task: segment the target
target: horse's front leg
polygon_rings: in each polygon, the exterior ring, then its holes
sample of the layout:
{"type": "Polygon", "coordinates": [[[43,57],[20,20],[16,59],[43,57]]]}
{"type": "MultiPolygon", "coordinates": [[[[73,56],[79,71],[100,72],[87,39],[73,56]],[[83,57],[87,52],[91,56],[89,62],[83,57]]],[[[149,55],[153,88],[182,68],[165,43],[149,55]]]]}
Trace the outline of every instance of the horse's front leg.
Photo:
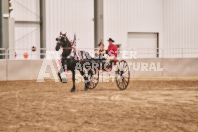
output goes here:
{"type": "Polygon", "coordinates": [[[63,66],[62,65],[58,73],[58,76],[60,80],[60,82],[62,82],[61,73],[64,72],[63,66]]]}
{"type": "Polygon", "coordinates": [[[73,87],[71,90],[71,92],[75,92],[75,70],[72,70],[72,75],[73,87]]]}
{"type": "Polygon", "coordinates": [[[62,73],[66,70],[62,67],[64,66],[62,66],[59,71],[58,74],[58,76],[60,80],[60,82],[65,83],[67,83],[67,79],[65,75],[65,78],[63,78],[61,77],[61,73],[62,73]]]}

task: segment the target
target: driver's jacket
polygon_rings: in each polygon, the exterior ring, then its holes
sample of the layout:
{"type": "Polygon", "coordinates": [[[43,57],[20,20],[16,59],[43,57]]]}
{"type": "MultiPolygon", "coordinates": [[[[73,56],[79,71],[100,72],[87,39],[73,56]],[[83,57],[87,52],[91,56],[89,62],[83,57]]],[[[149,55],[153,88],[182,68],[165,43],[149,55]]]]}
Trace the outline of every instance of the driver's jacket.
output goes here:
{"type": "Polygon", "coordinates": [[[107,50],[106,51],[109,56],[113,56],[117,57],[118,53],[118,49],[116,45],[112,44],[110,45],[109,45],[107,50]]]}

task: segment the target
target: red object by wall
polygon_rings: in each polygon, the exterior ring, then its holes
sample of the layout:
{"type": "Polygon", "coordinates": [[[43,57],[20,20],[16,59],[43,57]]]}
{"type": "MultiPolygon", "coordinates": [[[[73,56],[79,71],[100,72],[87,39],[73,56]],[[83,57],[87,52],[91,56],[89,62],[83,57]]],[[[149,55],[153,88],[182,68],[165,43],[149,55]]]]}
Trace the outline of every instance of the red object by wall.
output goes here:
{"type": "Polygon", "coordinates": [[[27,59],[29,55],[28,54],[26,51],[24,54],[24,58],[27,59]]]}

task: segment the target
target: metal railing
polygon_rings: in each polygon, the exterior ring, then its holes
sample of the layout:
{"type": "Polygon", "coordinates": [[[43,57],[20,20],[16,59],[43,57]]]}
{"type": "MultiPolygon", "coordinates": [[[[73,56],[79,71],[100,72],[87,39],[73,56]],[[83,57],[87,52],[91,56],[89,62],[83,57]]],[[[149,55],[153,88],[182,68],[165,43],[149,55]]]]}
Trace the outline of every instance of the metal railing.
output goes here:
{"type": "Polygon", "coordinates": [[[5,48],[0,48],[0,59],[6,59],[7,53],[5,48]]]}
{"type": "MultiPolygon", "coordinates": [[[[198,48],[188,48],[190,49],[185,48],[165,49],[161,48],[157,49],[144,48],[140,49],[119,49],[118,57],[121,58],[124,56],[126,57],[128,56],[130,60],[131,54],[136,54],[134,55],[138,58],[198,58],[198,48]]],[[[60,58],[61,51],[58,52],[53,49],[49,49],[43,48],[35,50],[37,51],[33,51],[30,49],[8,49],[0,48],[0,59],[8,59],[21,60],[25,59],[27,60],[40,59],[44,58],[49,59],[60,58]]],[[[83,50],[89,52],[93,57],[94,55],[94,53],[99,49],[89,48],[85,48],[76,50],[83,50]]]]}

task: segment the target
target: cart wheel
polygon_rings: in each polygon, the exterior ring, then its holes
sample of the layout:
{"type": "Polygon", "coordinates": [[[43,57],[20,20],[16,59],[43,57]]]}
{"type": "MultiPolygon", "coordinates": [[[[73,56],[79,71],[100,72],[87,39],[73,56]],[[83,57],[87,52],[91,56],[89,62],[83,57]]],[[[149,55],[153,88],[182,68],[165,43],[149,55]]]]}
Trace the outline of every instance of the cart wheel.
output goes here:
{"type": "Polygon", "coordinates": [[[117,65],[116,78],[116,83],[118,87],[120,90],[124,90],[127,89],[128,86],[130,81],[130,72],[129,67],[126,61],[125,60],[121,60],[117,65]]]}
{"type": "Polygon", "coordinates": [[[92,89],[96,88],[97,85],[99,81],[99,71],[97,70],[91,69],[93,70],[87,71],[89,72],[85,74],[87,75],[89,82],[90,80],[90,84],[88,88],[88,89],[92,89]]]}

